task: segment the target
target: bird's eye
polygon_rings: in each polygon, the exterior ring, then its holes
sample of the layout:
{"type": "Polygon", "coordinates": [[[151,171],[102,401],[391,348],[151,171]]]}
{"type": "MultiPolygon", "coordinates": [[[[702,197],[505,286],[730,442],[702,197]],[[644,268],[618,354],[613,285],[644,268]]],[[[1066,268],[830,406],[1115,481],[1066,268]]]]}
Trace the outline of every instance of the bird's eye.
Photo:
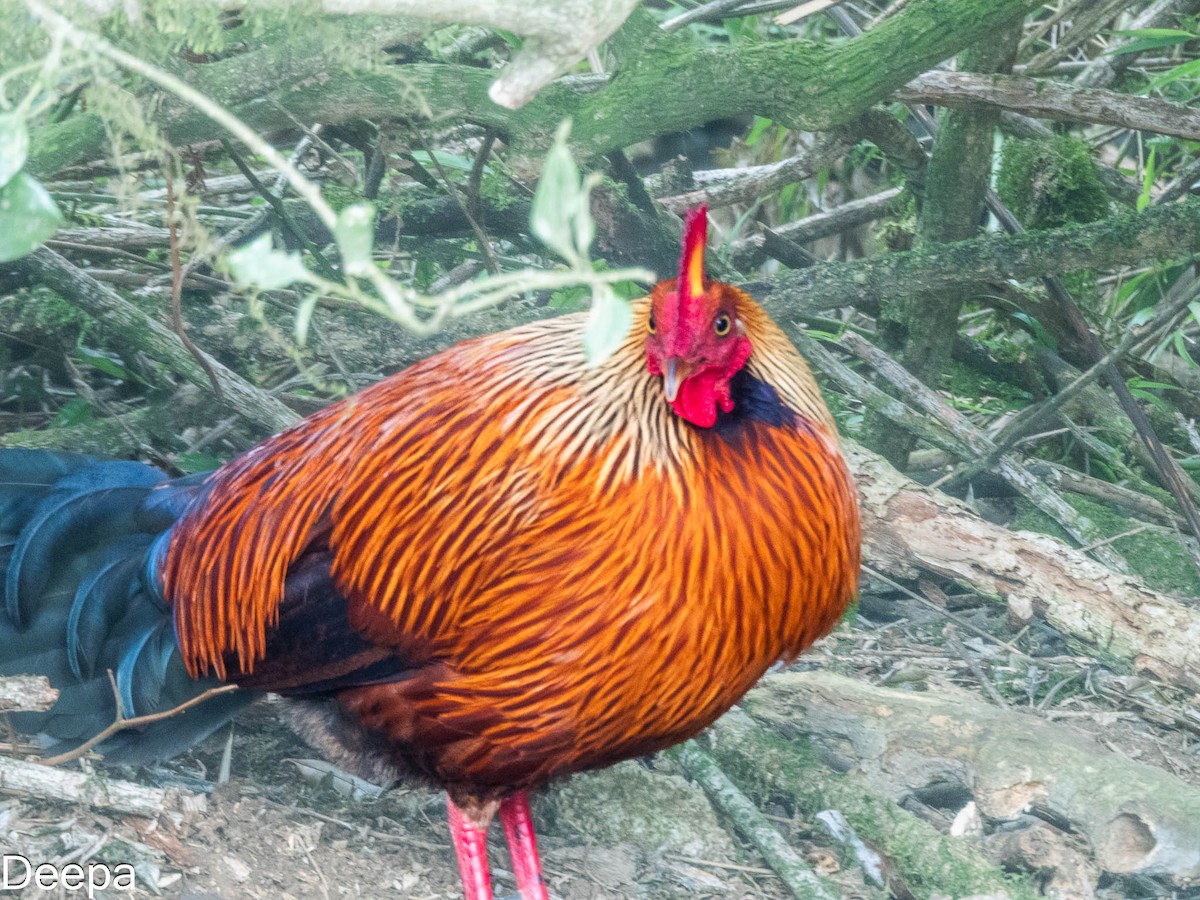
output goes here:
{"type": "Polygon", "coordinates": [[[714,330],[718,336],[725,336],[730,332],[731,324],[731,320],[729,316],[725,314],[719,314],[714,321],[714,330]]]}
{"type": "Polygon", "coordinates": [[[648,331],[652,334],[656,333],[656,326],[655,319],[653,313],[651,313],[648,320],[648,331]]]}

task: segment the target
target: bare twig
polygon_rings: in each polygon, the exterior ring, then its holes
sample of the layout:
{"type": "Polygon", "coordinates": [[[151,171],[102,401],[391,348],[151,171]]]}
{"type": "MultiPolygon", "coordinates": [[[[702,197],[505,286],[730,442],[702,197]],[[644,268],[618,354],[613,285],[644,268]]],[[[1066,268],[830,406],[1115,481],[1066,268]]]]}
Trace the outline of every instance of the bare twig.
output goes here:
{"type": "MultiPolygon", "coordinates": [[[[842,344],[872,366],[884,379],[907,397],[921,410],[933,418],[974,453],[981,456],[987,455],[993,448],[992,442],[960,413],[949,406],[933,391],[917,379],[884,352],[852,331],[842,336],[842,344]]],[[[1091,544],[1105,537],[1088,518],[1079,513],[1059,496],[1035,478],[1010,455],[1002,455],[996,460],[997,473],[1030,501],[1056,521],[1081,545],[1091,544]]],[[[1095,556],[1117,572],[1127,573],[1130,568],[1120,554],[1107,545],[1095,549],[1095,556]]]]}
{"type": "MultiPolygon", "coordinates": [[[[131,341],[125,345],[131,350],[140,350],[160,361],[170,369],[200,387],[207,389],[212,386],[206,373],[174,333],[88,274],[53,251],[43,247],[12,265],[45,284],[65,299],[113,329],[114,341],[129,335],[136,336],[136,343],[131,341]]],[[[226,404],[249,420],[272,431],[280,430],[294,423],[298,417],[288,407],[214,360],[211,365],[224,390],[226,404]]]]}
{"type": "Polygon", "coordinates": [[[188,796],[179,791],[148,787],[123,780],[112,779],[93,773],[49,768],[37,762],[20,760],[0,756],[0,789],[7,791],[111,810],[130,815],[153,817],[165,812],[177,812],[195,804],[188,802],[188,796]]]}
{"type": "MultiPolygon", "coordinates": [[[[421,141],[439,176],[447,193],[455,200],[469,224],[480,246],[480,251],[484,254],[488,271],[494,275],[500,273],[500,265],[490,239],[473,213],[471,206],[478,208],[477,187],[474,201],[469,193],[466,200],[450,179],[432,146],[423,133],[421,133],[421,141]]],[[[490,151],[490,144],[485,139],[485,147],[480,150],[476,163],[486,158],[486,151],[490,151]]]]}
{"type": "Polygon", "coordinates": [[[674,196],[658,198],[661,204],[671,212],[681,213],[696,205],[705,204],[713,208],[752,201],[792,183],[804,180],[829,164],[852,146],[853,141],[844,128],[820,135],[807,151],[776,163],[737,169],[720,170],[720,179],[703,185],[704,173],[697,173],[697,179],[703,186],[696,190],[674,196]]]}
{"type": "MultiPolygon", "coordinates": [[[[1102,88],[1109,85],[1138,59],[1139,53],[1118,53],[1120,48],[1135,39],[1130,37],[1116,42],[1110,46],[1107,53],[1085,62],[1075,78],[1075,83],[1081,87],[1102,88]]],[[[1193,0],[1156,0],[1129,23],[1128,30],[1135,31],[1150,28],[1170,26],[1177,18],[1200,11],[1200,4],[1193,0]]],[[[1143,59],[1139,65],[1145,65],[1148,61],[1143,59]]]]}
{"type": "MultiPolygon", "coordinates": [[[[1188,477],[1166,450],[1146,415],[1116,368],[1110,365],[1104,371],[1106,380],[1152,458],[1163,483],[1173,495],[1187,522],[1192,535],[1200,539],[1200,512],[1190,494],[1188,477]]],[[[1074,299],[1057,275],[1043,275],[1042,280],[1057,309],[1093,360],[1100,361],[1105,355],[1103,346],[1091,329],[1074,299]]],[[[987,207],[1009,234],[1018,235],[1026,230],[993,190],[987,191],[987,207]]],[[[849,14],[836,8],[830,14],[848,35],[857,36],[863,31],[849,14]]],[[[919,104],[910,104],[909,108],[931,136],[937,132],[937,125],[927,110],[919,104]]]]}
{"type": "Polygon", "coordinates": [[[178,230],[175,214],[175,205],[172,173],[168,171],[166,175],[166,189],[168,229],[169,233],[172,281],[171,288],[171,324],[173,330],[188,351],[203,369],[208,377],[214,394],[219,401],[224,399],[223,393],[215,372],[210,361],[195,345],[188,334],[183,321],[182,306],[182,292],[185,272],[180,259],[178,230]]]}
{"type": "Polygon", "coordinates": [[[993,450],[980,459],[972,462],[951,476],[949,480],[961,482],[991,468],[1002,455],[1010,450],[1025,436],[1076,397],[1087,387],[1104,376],[1107,369],[1118,362],[1137,347],[1154,341],[1175,325],[1179,316],[1185,313],[1196,295],[1194,290],[1185,290],[1165,305],[1145,328],[1127,331],[1119,344],[1069,385],[1041,404],[1026,409],[1012,419],[993,439],[995,446],[993,450]]]}
{"type": "MultiPolygon", "coordinates": [[[[852,200],[833,208],[772,229],[775,236],[797,245],[804,245],[823,238],[842,233],[887,215],[897,209],[903,188],[891,188],[868,197],[852,200]]],[[[772,255],[767,248],[766,235],[758,234],[736,242],[731,246],[731,258],[735,267],[744,270],[754,266],[761,262],[764,255],[772,255]]]]}
{"type": "Polygon", "coordinates": [[[669,33],[676,31],[685,26],[694,22],[701,21],[729,12],[744,4],[745,0],[710,0],[712,1],[668,19],[661,24],[662,30],[669,33]]]}
{"type": "Polygon", "coordinates": [[[469,176],[466,190],[469,208],[473,217],[477,221],[481,220],[483,210],[481,199],[481,182],[484,168],[499,134],[493,129],[489,129],[486,133],[484,138],[473,162],[469,176]]]}
{"type": "Polygon", "coordinates": [[[669,751],[670,756],[702,787],[716,805],[733,820],[738,829],[754,844],[796,897],[805,900],[833,900],[835,895],[789,845],[776,828],[764,818],[760,810],[725,774],[710,755],[690,741],[669,751]]]}
{"type": "Polygon", "coordinates": [[[1115,14],[1128,4],[1130,0],[1108,0],[1102,3],[1095,0],[1084,0],[1084,2],[1074,5],[1071,12],[1071,28],[1064,34],[1060,34],[1054,45],[1028,61],[1028,72],[1035,73],[1050,68],[1065,58],[1075,49],[1094,37],[1115,14]]]}
{"type": "Polygon", "coordinates": [[[116,704],[116,716],[113,722],[96,735],[71,750],[39,761],[44,766],[55,766],[79,758],[104,741],[123,730],[140,727],[173,717],[204,702],[213,697],[238,691],[238,685],[227,684],[211,688],[179,705],[165,711],[128,718],[124,716],[120,693],[111,669],[108,673],[116,704]]]}

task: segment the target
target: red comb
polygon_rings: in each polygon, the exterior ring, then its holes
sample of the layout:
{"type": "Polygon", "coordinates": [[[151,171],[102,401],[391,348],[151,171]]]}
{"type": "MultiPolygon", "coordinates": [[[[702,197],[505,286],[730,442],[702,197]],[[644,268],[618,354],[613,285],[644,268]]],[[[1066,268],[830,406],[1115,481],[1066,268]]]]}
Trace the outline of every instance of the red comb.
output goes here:
{"type": "Polygon", "coordinates": [[[677,290],[681,299],[689,299],[702,291],[703,265],[703,257],[707,235],[707,205],[702,205],[687,211],[685,223],[683,246],[677,290]]]}

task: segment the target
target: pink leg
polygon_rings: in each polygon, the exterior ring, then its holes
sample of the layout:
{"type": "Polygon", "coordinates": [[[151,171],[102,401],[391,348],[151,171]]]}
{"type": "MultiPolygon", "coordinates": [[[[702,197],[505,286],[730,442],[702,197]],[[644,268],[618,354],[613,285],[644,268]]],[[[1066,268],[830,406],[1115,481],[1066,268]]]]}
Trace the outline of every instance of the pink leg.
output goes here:
{"type": "Polygon", "coordinates": [[[527,792],[519,791],[501,802],[500,815],[509,848],[510,855],[521,900],[549,900],[541,870],[527,792]]]}
{"type": "Polygon", "coordinates": [[[450,832],[457,857],[466,900],[493,900],[487,856],[487,822],[480,826],[470,820],[447,794],[447,804],[450,832]]]}

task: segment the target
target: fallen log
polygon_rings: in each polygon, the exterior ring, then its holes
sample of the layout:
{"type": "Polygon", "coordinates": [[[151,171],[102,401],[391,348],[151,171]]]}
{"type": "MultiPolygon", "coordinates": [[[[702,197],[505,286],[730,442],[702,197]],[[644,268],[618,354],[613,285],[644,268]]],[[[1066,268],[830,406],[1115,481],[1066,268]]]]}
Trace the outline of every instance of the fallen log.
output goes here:
{"type": "Polygon", "coordinates": [[[1190,879],[1200,877],[1200,791],[1163,770],[1115,754],[1079,732],[1014,710],[994,706],[966,691],[949,687],[922,693],[879,687],[830,672],[790,672],[768,678],[744,700],[744,708],[754,719],[767,724],[786,737],[803,733],[818,742],[839,748],[858,762],[858,771],[874,789],[897,802],[930,785],[956,785],[968,791],[985,818],[1012,822],[1030,811],[1067,824],[1090,844],[1097,865],[1106,872],[1190,879]]]}
{"type": "Polygon", "coordinates": [[[89,806],[137,816],[152,817],[162,813],[179,814],[203,808],[204,797],[178,790],[149,787],[95,773],[85,773],[50,767],[37,762],[31,762],[0,756],[0,791],[89,806]]]}
{"type": "Polygon", "coordinates": [[[823,811],[832,809],[842,814],[861,840],[881,856],[883,873],[891,895],[925,897],[942,894],[958,897],[985,895],[1020,900],[1040,896],[1029,880],[1005,873],[970,844],[947,837],[861,779],[840,773],[821,762],[805,740],[785,739],[778,731],[760,724],[740,709],[734,709],[721,718],[707,733],[713,756],[734,784],[761,804],[776,797],[783,797],[796,815],[812,822],[823,811]]]}
{"type": "Polygon", "coordinates": [[[949,577],[982,594],[1002,599],[1014,620],[1023,625],[1038,616],[1068,636],[1084,640],[1094,648],[1191,690],[1200,689],[1200,611],[1166,594],[1150,590],[1135,577],[1117,573],[1050,536],[1010,530],[983,520],[961,501],[914,483],[878,456],[848,441],[846,451],[857,480],[863,516],[865,560],[876,568],[901,577],[916,577],[922,570],[949,577]]]}
{"type": "Polygon", "coordinates": [[[23,711],[38,712],[48,710],[57,701],[59,692],[50,686],[49,680],[43,676],[15,675],[0,678],[0,712],[18,712],[23,711]]]}

